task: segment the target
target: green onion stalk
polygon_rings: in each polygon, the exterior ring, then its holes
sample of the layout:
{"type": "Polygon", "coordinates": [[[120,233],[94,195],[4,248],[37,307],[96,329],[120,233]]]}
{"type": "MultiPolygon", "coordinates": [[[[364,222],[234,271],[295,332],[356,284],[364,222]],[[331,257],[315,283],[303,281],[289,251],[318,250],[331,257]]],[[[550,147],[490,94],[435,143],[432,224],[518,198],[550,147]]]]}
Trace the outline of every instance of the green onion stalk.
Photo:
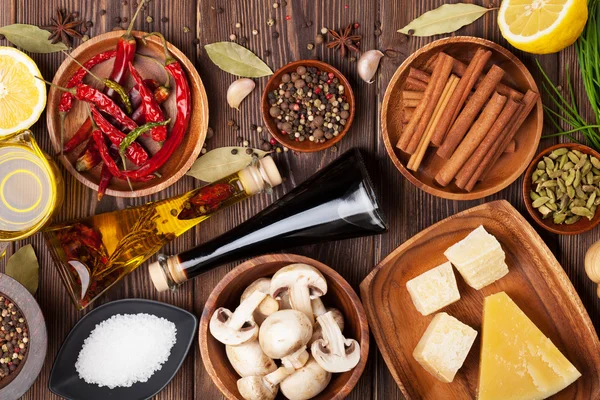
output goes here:
{"type": "Polygon", "coordinates": [[[549,78],[537,60],[536,61],[544,79],[542,86],[552,102],[556,107],[557,111],[548,106],[544,105],[546,116],[558,131],[558,133],[544,137],[568,136],[571,140],[578,142],[572,133],[581,132],[591,146],[600,151],[600,35],[598,24],[600,17],[600,0],[588,0],[588,20],[582,33],[575,44],[578,61],[584,85],[595,119],[595,124],[591,124],[583,118],[576,103],[575,96],[568,67],[566,69],[567,90],[565,97],[559,89],[549,78]],[[561,122],[572,128],[566,130],[561,126],[561,122]]]}

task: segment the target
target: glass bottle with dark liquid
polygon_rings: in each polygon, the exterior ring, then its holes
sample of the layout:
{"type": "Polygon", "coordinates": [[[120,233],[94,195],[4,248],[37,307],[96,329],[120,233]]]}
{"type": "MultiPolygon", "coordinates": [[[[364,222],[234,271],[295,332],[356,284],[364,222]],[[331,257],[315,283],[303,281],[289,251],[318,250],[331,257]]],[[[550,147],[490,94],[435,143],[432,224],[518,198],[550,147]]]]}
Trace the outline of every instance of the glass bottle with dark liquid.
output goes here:
{"type": "Polygon", "coordinates": [[[287,194],[269,207],[237,227],[215,239],[190,250],[171,257],[159,255],[158,261],[149,266],[150,275],[158,291],[170,289],[217,266],[239,259],[292,247],[326,241],[337,240],[382,233],[388,229],[376,199],[370,179],[359,151],[354,149],[346,153],[287,194]]]}

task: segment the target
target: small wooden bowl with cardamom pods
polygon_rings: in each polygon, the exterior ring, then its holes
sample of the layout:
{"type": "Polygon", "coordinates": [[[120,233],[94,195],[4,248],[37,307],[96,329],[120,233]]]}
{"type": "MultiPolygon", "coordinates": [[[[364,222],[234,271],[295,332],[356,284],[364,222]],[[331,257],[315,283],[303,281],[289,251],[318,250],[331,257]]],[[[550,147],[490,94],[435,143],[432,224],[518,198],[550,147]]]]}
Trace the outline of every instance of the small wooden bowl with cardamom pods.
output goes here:
{"type": "Polygon", "coordinates": [[[600,210],[595,210],[600,202],[600,183],[590,183],[586,180],[600,181],[600,168],[596,168],[592,163],[591,156],[600,161],[600,153],[585,145],[574,143],[561,143],[543,150],[533,160],[528,167],[523,180],[523,197],[528,212],[538,225],[551,232],[563,235],[576,235],[591,230],[600,223],[600,210]],[[562,170],[564,174],[553,178],[547,172],[553,172],[557,173],[562,170]],[[582,215],[579,219],[575,215],[567,214],[567,210],[574,211],[582,215]],[[590,219],[584,216],[586,209],[593,214],[590,219]],[[573,192],[563,194],[563,187],[573,192]],[[547,218],[542,217],[544,212],[548,214],[547,218]],[[578,155],[584,155],[585,161],[578,155]],[[568,223],[570,218],[575,222],[568,223]],[[586,177],[591,173],[591,178],[586,177]],[[596,189],[592,190],[595,185],[596,189]]]}

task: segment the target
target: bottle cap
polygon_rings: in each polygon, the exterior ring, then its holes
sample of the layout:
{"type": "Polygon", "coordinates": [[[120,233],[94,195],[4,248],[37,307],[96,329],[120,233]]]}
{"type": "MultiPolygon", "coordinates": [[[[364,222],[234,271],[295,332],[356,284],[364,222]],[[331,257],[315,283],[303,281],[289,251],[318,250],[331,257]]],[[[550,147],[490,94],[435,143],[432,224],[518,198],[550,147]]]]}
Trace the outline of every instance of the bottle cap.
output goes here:
{"type": "Polygon", "coordinates": [[[148,268],[149,273],[152,281],[155,287],[158,292],[163,292],[169,290],[169,284],[166,276],[162,266],[161,265],[159,260],[155,262],[150,264],[148,268]]]}
{"type": "Polygon", "coordinates": [[[271,156],[267,156],[262,159],[259,162],[261,173],[265,179],[270,185],[272,187],[279,186],[282,182],[282,178],[276,165],[272,157],[271,156]]]}

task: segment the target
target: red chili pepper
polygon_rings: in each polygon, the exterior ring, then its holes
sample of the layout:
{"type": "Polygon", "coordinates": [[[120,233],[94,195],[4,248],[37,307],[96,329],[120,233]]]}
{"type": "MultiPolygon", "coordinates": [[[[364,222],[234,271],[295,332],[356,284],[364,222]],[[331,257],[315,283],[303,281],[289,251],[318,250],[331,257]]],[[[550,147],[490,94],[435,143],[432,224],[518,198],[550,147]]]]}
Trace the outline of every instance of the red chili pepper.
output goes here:
{"type": "Polygon", "coordinates": [[[89,140],[88,143],[83,151],[79,156],[76,161],[75,166],[77,171],[82,172],[89,171],[101,162],[102,160],[98,151],[98,148],[93,140],[89,140]]]}
{"type": "MultiPolygon", "coordinates": [[[[97,65],[116,56],[116,50],[110,50],[96,55],[83,64],[85,68],[79,68],[71,77],[66,85],[67,88],[72,88],[82,83],[87,74],[86,68],[91,69],[97,65]]],[[[73,95],[68,92],[63,92],[61,98],[59,105],[59,112],[69,113],[73,105],[73,95]]]]}
{"type": "Polygon", "coordinates": [[[176,86],[176,99],[177,111],[176,120],[172,128],[171,133],[159,151],[147,162],[138,169],[134,171],[123,171],[124,175],[135,178],[152,174],[162,166],[171,156],[175,150],[179,147],[188,128],[191,114],[191,94],[188,81],[184,71],[180,63],[172,57],[168,51],[166,40],[160,33],[154,33],[162,38],[166,58],[165,63],[165,69],[174,79],[176,86]]]}
{"type": "MultiPolygon", "coordinates": [[[[123,85],[126,81],[128,68],[127,67],[129,62],[133,62],[137,47],[136,38],[131,34],[134,23],[140,11],[144,5],[145,1],[141,0],[135,13],[131,20],[127,31],[119,39],[116,50],[116,57],[111,74],[110,74],[109,79],[123,85]]],[[[115,93],[112,89],[105,87],[104,91],[110,98],[115,98],[115,93]]]]}
{"type": "Polygon", "coordinates": [[[72,151],[85,141],[90,138],[92,131],[92,123],[91,119],[87,118],[76,133],[71,138],[64,146],[63,151],[64,153],[68,153],[72,151]]]}
{"type": "Polygon", "coordinates": [[[111,156],[108,148],[104,140],[102,133],[98,128],[91,134],[98,148],[100,155],[104,164],[109,170],[112,175],[120,179],[130,179],[133,181],[146,182],[157,177],[154,175],[147,175],[142,177],[136,178],[132,177],[128,177],[123,174],[124,171],[120,171],[118,166],[111,156]]]}
{"type": "MultiPolygon", "coordinates": [[[[113,177],[112,173],[111,173],[109,168],[103,163],[100,180],[98,186],[98,191],[97,195],[98,201],[101,201],[113,177]]],[[[109,153],[113,160],[116,162],[119,158],[118,150],[114,146],[109,148],[109,153]]]]}
{"type": "MultiPolygon", "coordinates": [[[[154,98],[159,105],[164,103],[168,98],[170,94],[170,87],[162,85],[153,90],[153,94],[154,98]]],[[[143,107],[137,107],[131,117],[131,119],[139,125],[142,125],[146,123],[143,110],[143,107]]]]}
{"type": "MultiPolygon", "coordinates": [[[[158,103],[154,98],[153,93],[145,84],[142,78],[131,62],[128,65],[130,73],[137,85],[142,101],[143,111],[146,123],[161,122],[165,121],[164,114],[158,103]]],[[[153,128],[150,132],[153,140],[157,142],[163,142],[167,136],[167,130],[166,126],[160,126],[153,128]]]]}
{"type": "Polygon", "coordinates": [[[232,196],[235,192],[234,188],[230,185],[225,183],[217,183],[201,188],[198,193],[189,200],[190,207],[183,208],[177,219],[183,220],[192,219],[215,212],[222,204],[226,200],[232,196]]]}
{"type": "MultiPolygon", "coordinates": [[[[103,132],[114,145],[118,147],[125,138],[125,134],[113,126],[97,109],[92,107],[91,109],[94,121],[98,125],[99,129],[103,132]]],[[[148,154],[139,143],[134,143],[127,148],[126,153],[127,158],[137,165],[142,165],[148,161],[148,154]]]]}
{"type": "Polygon", "coordinates": [[[76,98],[80,100],[85,101],[94,105],[102,111],[113,117],[127,129],[132,130],[136,128],[137,124],[127,116],[123,110],[111,99],[106,95],[92,87],[81,83],[76,89],[75,94],[76,98]]]}
{"type": "MultiPolygon", "coordinates": [[[[130,89],[129,94],[130,100],[134,110],[138,109],[142,103],[141,97],[138,88],[137,84],[130,89]]],[[[144,82],[148,88],[153,91],[161,85],[155,80],[153,79],[144,79],[144,82]]]]}

